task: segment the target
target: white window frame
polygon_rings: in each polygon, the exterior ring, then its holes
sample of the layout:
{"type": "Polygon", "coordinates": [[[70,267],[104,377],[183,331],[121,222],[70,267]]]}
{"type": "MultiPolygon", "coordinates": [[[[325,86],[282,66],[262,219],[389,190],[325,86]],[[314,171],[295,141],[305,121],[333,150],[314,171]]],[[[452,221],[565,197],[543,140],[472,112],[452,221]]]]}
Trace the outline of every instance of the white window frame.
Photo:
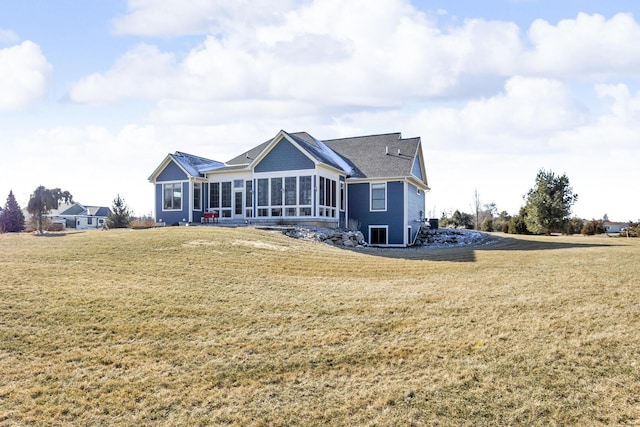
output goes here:
{"type": "Polygon", "coordinates": [[[387,182],[373,182],[369,184],[370,194],[369,200],[370,202],[370,211],[375,212],[383,212],[387,211],[388,191],[387,182]],[[384,208],[373,208],[373,195],[374,187],[383,186],[384,192],[384,208]]]}
{"type": "Polygon", "coordinates": [[[184,187],[183,182],[162,182],[162,211],[182,211],[183,202],[184,198],[184,187]],[[177,208],[174,207],[170,208],[165,208],[165,188],[170,185],[172,186],[178,185],[180,188],[180,206],[177,208]]]}
{"type": "Polygon", "coordinates": [[[371,245],[383,246],[387,246],[388,245],[389,237],[389,229],[388,225],[369,225],[368,229],[369,233],[368,240],[371,245]],[[385,241],[383,244],[379,243],[373,243],[372,240],[372,230],[374,229],[385,229],[385,241]]]}

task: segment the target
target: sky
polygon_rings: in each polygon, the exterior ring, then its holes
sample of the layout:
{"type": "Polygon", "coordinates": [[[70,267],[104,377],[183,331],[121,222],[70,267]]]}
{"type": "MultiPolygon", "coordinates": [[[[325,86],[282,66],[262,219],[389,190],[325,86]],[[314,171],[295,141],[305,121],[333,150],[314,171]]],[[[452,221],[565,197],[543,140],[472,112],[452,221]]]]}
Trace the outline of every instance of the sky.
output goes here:
{"type": "Polygon", "coordinates": [[[429,185],[425,210],[430,218],[457,210],[471,212],[476,190],[482,203],[495,203],[499,211],[517,214],[540,169],[567,175],[578,200],[571,212],[584,219],[639,220],[640,208],[637,192],[640,172],[640,3],[632,0],[486,0],[375,0],[275,0],[258,2],[219,0],[119,0],[92,2],[79,0],[9,0],[0,2],[0,205],[12,190],[23,208],[37,186],[67,190],[82,204],[110,206],[119,194],[136,216],[153,213],[153,187],[148,178],[169,152],[181,151],[224,162],[283,131],[306,131],[319,139],[399,132],[405,137],[421,137],[429,185]]]}

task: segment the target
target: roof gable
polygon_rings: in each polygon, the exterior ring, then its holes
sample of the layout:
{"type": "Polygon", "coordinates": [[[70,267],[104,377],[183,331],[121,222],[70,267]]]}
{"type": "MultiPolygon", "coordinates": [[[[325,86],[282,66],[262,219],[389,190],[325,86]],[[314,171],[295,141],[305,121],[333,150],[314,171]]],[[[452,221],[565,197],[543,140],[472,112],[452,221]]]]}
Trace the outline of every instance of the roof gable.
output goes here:
{"type": "Polygon", "coordinates": [[[150,176],[149,181],[183,180],[189,177],[200,177],[204,175],[204,172],[223,167],[223,163],[213,160],[177,151],[173,154],[168,154],[162,162],[150,176]]]}
{"type": "Polygon", "coordinates": [[[259,161],[254,167],[255,172],[280,171],[287,170],[310,169],[315,168],[315,163],[297,147],[285,138],[281,138],[259,161]]]}

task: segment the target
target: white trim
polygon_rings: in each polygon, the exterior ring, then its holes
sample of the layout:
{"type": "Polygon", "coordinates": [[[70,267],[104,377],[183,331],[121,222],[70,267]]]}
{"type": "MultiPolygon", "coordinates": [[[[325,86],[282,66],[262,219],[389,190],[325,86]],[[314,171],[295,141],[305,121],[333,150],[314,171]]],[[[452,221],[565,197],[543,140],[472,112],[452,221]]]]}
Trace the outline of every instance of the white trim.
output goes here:
{"type": "MultiPolygon", "coordinates": [[[[403,225],[411,227],[408,216],[409,214],[408,209],[409,211],[409,186],[407,182],[403,182],[403,194],[404,192],[403,199],[404,203],[403,210],[403,225]]],[[[408,246],[409,242],[409,237],[405,234],[403,240],[404,246],[408,246]]]]}
{"type": "Polygon", "coordinates": [[[375,182],[371,182],[369,185],[369,211],[372,212],[385,212],[387,211],[388,201],[388,188],[387,183],[386,181],[382,182],[379,181],[375,182]],[[380,185],[380,184],[384,185],[385,198],[384,199],[384,209],[374,209],[373,206],[373,186],[376,185],[380,185]]]}
{"type": "MultiPolygon", "coordinates": [[[[161,212],[179,212],[183,210],[184,204],[184,183],[189,183],[189,181],[163,181],[156,184],[161,186],[161,212]],[[169,185],[169,184],[173,185],[174,184],[180,184],[181,198],[181,205],[179,209],[165,209],[164,204],[165,198],[164,200],[164,195],[165,185],[169,185]]],[[[191,212],[191,209],[188,210],[191,212]]]]}
{"type": "Polygon", "coordinates": [[[368,242],[370,245],[381,246],[389,246],[389,226],[387,225],[369,225],[368,228],[368,242]],[[373,244],[371,240],[372,240],[372,238],[371,233],[373,228],[383,228],[386,230],[385,235],[386,240],[384,244],[373,244]]]}

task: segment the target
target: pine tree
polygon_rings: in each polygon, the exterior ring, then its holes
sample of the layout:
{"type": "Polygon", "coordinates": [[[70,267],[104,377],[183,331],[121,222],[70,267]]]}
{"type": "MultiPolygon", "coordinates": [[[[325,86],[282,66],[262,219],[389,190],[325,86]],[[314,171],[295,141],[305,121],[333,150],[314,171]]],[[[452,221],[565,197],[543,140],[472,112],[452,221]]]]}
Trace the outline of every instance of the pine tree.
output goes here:
{"type": "Polygon", "coordinates": [[[126,228],[130,226],[131,220],[131,214],[127,206],[125,201],[119,195],[113,200],[112,211],[108,218],[107,223],[108,228],[126,228]]]}
{"type": "Polygon", "coordinates": [[[4,210],[0,214],[0,232],[6,233],[7,232],[20,232],[24,230],[25,217],[19,205],[16,200],[12,191],[10,191],[9,195],[8,195],[4,210]]]}
{"type": "Polygon", "coordinates": [[[536,180],[536,185],[529,191],[525,208],[527,214],[525,221],[527,228],[531,233],[538,234],[547,234],[558,231],[563,231],[564,226],[571,212],[571,206],[577,201],[578,195],[573,193],[568,177],[564,174],[561,176],[556,175],[551,171],[540,170],[537,175],[536,180]]]}

